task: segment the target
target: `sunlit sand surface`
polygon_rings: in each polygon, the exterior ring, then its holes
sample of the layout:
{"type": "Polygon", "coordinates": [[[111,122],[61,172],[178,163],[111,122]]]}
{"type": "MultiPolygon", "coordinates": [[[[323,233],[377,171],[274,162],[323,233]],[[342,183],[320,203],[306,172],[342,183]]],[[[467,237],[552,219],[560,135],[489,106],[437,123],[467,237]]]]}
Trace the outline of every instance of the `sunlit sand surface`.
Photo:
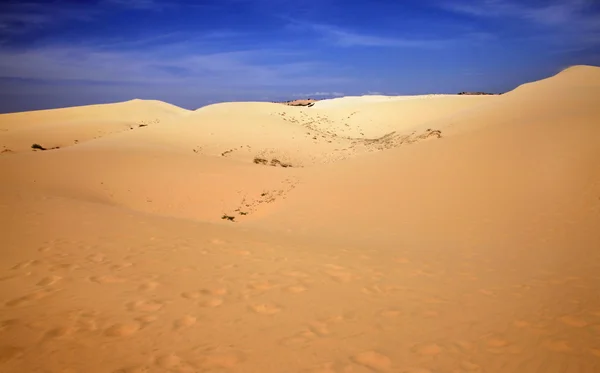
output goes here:
{"type": "Polygon", "coordinates": [[[596,373],[600,367],[600,67],[575,66],[545,80],[528,84],[500,96],[357,97],[320,101],[310,108],[268,103],[224,103],[189,111],[162,102],[136,100],[115,104],[0,115],[0,223],[2,238],[0,281],[0,372],[27,372],[284,372],[361,373],[557,372],[596,373]],[[47,150],[32,149],[34,143],[47,150]]]}

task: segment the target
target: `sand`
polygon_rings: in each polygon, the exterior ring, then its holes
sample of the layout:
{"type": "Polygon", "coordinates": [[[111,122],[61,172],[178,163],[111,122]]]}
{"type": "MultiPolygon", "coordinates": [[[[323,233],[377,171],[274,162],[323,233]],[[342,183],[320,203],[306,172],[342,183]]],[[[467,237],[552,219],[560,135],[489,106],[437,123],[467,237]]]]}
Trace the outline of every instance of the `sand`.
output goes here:
{"type": "Polygon", "coordinates": [[[404,372],[596,372],[600,370],[600,166],[600,67],[575,66],[543,81],[529,83],[501,96],[364,97],[323,100],[308,108],[269,103],[224,103],[189,111],[162,102],[137,100],[114,104],[0,115],[0,223],[2,238],[0,281],[0,372],[404,372]],[[30,149],[35,142],[49,150],[30,149]]]}

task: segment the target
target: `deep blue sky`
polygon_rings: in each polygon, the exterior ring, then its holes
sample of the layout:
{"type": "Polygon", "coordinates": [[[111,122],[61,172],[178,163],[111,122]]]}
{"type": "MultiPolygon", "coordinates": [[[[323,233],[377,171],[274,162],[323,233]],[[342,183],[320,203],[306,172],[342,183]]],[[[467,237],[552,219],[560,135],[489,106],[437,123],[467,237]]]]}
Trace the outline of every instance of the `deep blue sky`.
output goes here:
{"type": "Polygon", "coordinates": [[[522,83],[547,77],[572,64],[600,65],[600,0],[355,0],[290,1],[286,0],[184,0],[4,1],[0,6],[0,112],[7,112],[120,101],[136,98],[158,99],[191,109],[213,102],[240,100],[282,100],[303,97],[325,98],[338,95],[452,93],[468,90],[504,92],[522,83]]]}

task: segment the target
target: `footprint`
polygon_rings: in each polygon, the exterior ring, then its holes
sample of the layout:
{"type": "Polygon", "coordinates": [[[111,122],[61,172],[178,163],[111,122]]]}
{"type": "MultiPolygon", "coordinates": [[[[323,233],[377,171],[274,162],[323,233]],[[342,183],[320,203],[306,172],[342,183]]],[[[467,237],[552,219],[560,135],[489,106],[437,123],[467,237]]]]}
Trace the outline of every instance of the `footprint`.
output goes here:
{"type": "Polygon", "coordinates": [[[82,320],[78,320],[77,323],[77,329],[81,331],[88,332],[93,332],[99,329],[95,320],[90,320],[84,319],[82,320]]]}
{"type": "Polygon", "coordinates": [[[223,299],[217,298],[213,298],[211,299],[203,301],[202,301],[198,304],[202,307],[207,307],[212,308],[217,307],[223,304],[223,299]]]}
{"type": "Polygon", "coordinates": [[[102,263],[106,261],[106,258],[104,254],[97,253],[89,256],[87,258],[90,262],[97,263],[102,263]]]}
{"type": "Polygon", "coordinates": [[[203,289],[202,288],[201,293],[208,295],[224,295],[228,292],[226,288],[222,287],[215,287],[217,288],[209,289],[203,289]]]}
{"type": "Polygon", "coordinates": [[[149,368],[145,366],[141,365],[137,366],[130,366],[116,370],[112,373],[147,373],[149,372],[149,368]]]}
{"type": "Polygon", "coordinates": [[[256,304],[250,306],[250,309],[256,313],[260,314],[269,315],[273,315],[280,312],[282,309],[279,307],[275,305],[271,304],[256,304]]]}
{"type": "Polygon", "coordinates": [[[442,347],[435,343],[429,343],[427,344],[422,344],[414,346],[411,350],[416,353],[422,356],[434,356],[438,355],[443,351],[442,347]]]}
{"type": "Polygon", "coordinates": [[[335,281],[343,283],[346,283],[351,281],[356,278],[355,277],[355,276],[348,272],[340,270],[327,270],[329,271],[325,271],[325,272],[329,277],[335,281]]]}
{"type": "Polygon", "coordinates": [[[19,325],[21,325],[21,321],[18,319],[9,319],[1,322],[0,323],[0,331],[1,331],[15,327],[19,325]]]}
{"type": "Polygon", "coordinates": [[[121,283],[126,282],[126,280],[122,278],[110,275],[106,275],[104,276],[93,276],[88,279],[91,281],[100,284],[108,284],[121,283]]]}
{"type": "Polygon", "coordinates": [[[470,361],[469,361],[466,360],[461,362],[461,368],[469,372],[478,372],[482,371],[482,370],[481,366],[470,361]]]}
{"type": "Polygon", "coordinates": [[[187,315],[183,317],[174,321],[174,329],[179,329],[192,326],[193,325],[197,322],[197,318],[193,316],[187,315]]]}
{"type": "Polygon", "coordinates": [[[303,344],[305,344],[317,337],[317,335],[311,331],[307,330],[299,333],[291,337],[284,338],[280,343],[284,346],[288,347],[289,346],[293,346],[303,344]]]}
{"type": "Polygon", "coordinates": [[[394,262],[401,264],[407,264],[411,262],[408,258],[400,257],[394,259],[394,262]]]}
{"type": "Polygon", "coordinates": [[[0,346],[0,363],[4,363],[16,358],[21,357],[24,353],[24,349],[19,347],[8,345],[6,346],[0,346]]]}
{"type": "Polygon", "coordinates": [[[458,341],[451,342],[448,346],[448,348],[452,353],[471,354],[475,351],[475,346],[470,342],[462,340],[458,340],[458,341]]]}
{"type": "Polygon", "coordinates": [[[310,276],[310,275],[304,272],[298,271],[287,271],[282,273],[285,276],[289,277],[302,279],[309,278],[310,276]]]}
{"type": "Polygon", "coordinates": [[[35,301],[38,300],[42,299],[53,293],[46,291],[39,291],[20,297],[16,298],[7,302],[6,301],[6,306],[9,307],[16,307],[26,305],[35,301]]]}
{"type": "Polygon", "coordinates": [[[378,372],[385,372],[390,370],[392,365],[390,358],[380,353],[373,351],[367,351],[356,354],[352,358],[353,361],[358,364],[366,367],[378,372]]]}
{"type": "Polygon", "coordinates": [[[380,315],[387,318],[394,318],[398,317],[401,313],[400,311],[391,309],[393,310],[384,310],[380,312],[380,315]]]}
{"type": "Polygon", "coordinates": [[[78,269],[81,267],[77,264],[65,263],[61,264],[58,264],[51,267],[48,269],[52,272],[59,271],[73,271],[78,269]]]}
{"type": "Polygon", "coordinates": [[[421,315],[426,318],[434,318],[439,317],[439,313],[437,311],[433,310],[424,310],[421,315]]]}
{"type": "Polygon", "coordinates": [[[139,286],[139,290],[142,291],[153,291],[160,285],[158,284],[160,283],[151,281],[143,284],[139,286]]]}
{"type": "Polygon", "coordinates": [[[193,299],[198,299],[203,295],[199,292],[195,291],[196,292],[185,292],[181,294],[181,297],[188,299],[195,300],[193,299]]]}
{"type": "Polygon", "coordinates": [[[48,286],[52,285],[56,283],[62,279],[62,277],[53,275],[51,276],[49,276],[42,279],[35,285],[40,286],[48,286]]]}
{"type": "Polygon", "coordinates": [[[31,261],[26,261],[19,263],[11,268],[13,270],[18,270],[26,268],[30,266],[34,266],[37,265],[42,264],[42,262],[38,260],[29,260],[31,261]]]}
{"type": "Polygon", "coordinates": [[[207,370],[211,370],[232,369],[238,366],[243,360],[243,356],[239,353],[230,352],[232,353],[213,353],[198,357],[194,365],[202,369],[207,370]]]}
{"type": "Polygon", "coordinates": [[[133,266],[133,263],[126,262],[126,263],[112,265],[110,268],[112,270],[118,271],[124,269],[124,268],[128,268],[133,266]]]}
{"type": "Polygon", "coordinates": [[[163,369],[171,369],[175,368],[180,365],[181,365],[182,361],[180,357],[175,354],[170,354],[166,355],[163,355],[156,358],[156,365],[163,369]]]}
{"type": "Polygon", "coordinates": [[[328,363],[324,364],[320,367],[307,370],[306,373],[337,373],[337,370],[332,366],[335,364],[331,363],[328,363]]]}
{"type": "Polygon", "coordinates": [[[513,322],[513,325],[519,328],[525,328],[530,326],[530,323],[526,321],[522,320],[517,320],[513,322]]]}
{"type": "Polygon", "coordinates": [[[264,291],[269,290],[277,286],[273,284],[268,281],[264,281],[262,282],[256,282],[248,284],[247,287],[253,290],[264,291]]]}
{"type": "Polygon", "coordinates": [[[505,339],[501,337],[497,336],[492,336],[486,340],[486,344],[490,347],[496,348],[505,347],[509,345],[510,343],[505,339]]]}
{"type": "Polygon", "coordinates": [[[574,316],[568,315],[561,317],[558,319],[564,324],[568,326],[579,328],[587,326],[588,324],[586,321],[580,318],[574,316]]]}
{"type": "Polygon", "coordinates": [[[547,349],[554,352],[569,352],[573,350],[566,340],[546,340],[548,341],[544,341],[542,345],[547,349]]]}
{"type": "Polygon", "coordinates": [[[374,285],[369,285],[362,288],[361,291],[363,293],[369,295],[380,295],[385,293],[386,291],[383,289],[377,284],[372,284],[374,285]]]}
{"type": "Polygon", "coordinates": [[[330,335],[331,333],[326,324],[324,323],[318,322],[314,322],[309,324],[309,329],[315,334],[321,337],[325,337],[330,335]]]}
{"type": "Polygon", "coordinates": [[[0,277],[0,282],[6,281],[11,279],[19,277],[16,275],[6,275],[8,276],[4,276],[0,277]]]}
{"type": "Polygon", "coordinates": [[[50,330],[44,334],[44,338],[49,339],[57,339],[69,336],[75,333],[76,329],[72,327],[59,327],[50,330]]]}
{"type": "Polygon", "coordinates": [[[104,335],[112,337],[126,337],[134,334],[140,330],[141,326],[139,323],[133,322],[127,323],[118,323],[111,326],[105,330],[104,335]]]}
{"type": "Polygon", "coordinates": [[[144,315],[139,317],[138,317],[134,320],[136,320],[140,322],[142,327],[145,327],[151,323],[156,321],[157,319],[158,321],[158,317],[154,315],[144,315]]]}
{"type": "Polygon", "coordinates": [[[423,301],[428,304],[444,304],[448,303],[448,301],[438,297],[427,297],[429,298],[424,298],[423,301]]]}
{"type": "Polygon", "coordinates": [[[304,292],[308,289],[307,288],[301,285],[294,285],[286,288],[285,289],[286,292],[292,293],[296,294],[304,292]]]}
{"type": "Polygon", "coordinates": [[[141,300],[132,302],[127,305],[127,307],[130,311],[153,312],[160,310],[164,305],[162,302],[154,300],[141,300]]]}

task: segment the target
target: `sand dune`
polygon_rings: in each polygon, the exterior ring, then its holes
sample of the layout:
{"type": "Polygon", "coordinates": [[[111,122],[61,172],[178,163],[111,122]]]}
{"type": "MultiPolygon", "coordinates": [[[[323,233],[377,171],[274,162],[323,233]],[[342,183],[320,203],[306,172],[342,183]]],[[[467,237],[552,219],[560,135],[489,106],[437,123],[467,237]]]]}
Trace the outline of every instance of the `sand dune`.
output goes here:
{"type": "Polygon", "coordinates": [[[428,130],[439,131],[444,125],[442,118],[489,101],[489,97],[461,97],[457,96],[433,97],[395,103],[365,103],[352,106],[336,107],[325,109],[293,107],[270,103],[226,103],[207,106],[172,122],[167,126],[156,126],[142,131],[128,132],[118,136],[107,137],[88,146],[111,148],[132,145],[159,147],[177,152],[181,151],[228,158],[252,164],[256,158],[270,162],[275,159],[293,167],[304,167],[351,158],[364,153],[385,149],[420,140],[419,136],[427,137],[428,130]]]}
{"type": "Polygon", "coordinates": [[[348,96],[322,100],[315,103],[315,106],[319,108],[351,106],[358,104],[386,102],[391,102],[438,97],[452,97],[455,95],[435,94],[430,95],[394,96],[376,95],[348,96]]]}
{"type": "Polygon", "coordinates": [[[6,114],[0,114],[0,147],[3,154],[27,151],[31,151],[31,145],[38,144],[49,149],[69,146],[112,134],[159,124],[187,114],[189,111],[164,102],[148,100],[133,100],[127,102],[99,105],[6,114]]]}
{"type": "Polygon", "coordinates": [[[310,108],[264,103],[230,103],[213,105],[191,112],[158,102],[139,101],[0,116],[0,143],[15,152],[0,156],[0,225],[4,229],[0,279],[0,372],[359,372],[597,372],[600,368],[600,252],[600,126],[600,67],[576,66],[542,81],[525,84],[502,96],[363,97],[320,101],[310,108]],[[29,148],[34,141],[61,149],[35,152],[29,148]],[[152,121],[147,127],[134,127],[142,121],[152,121]]]}

